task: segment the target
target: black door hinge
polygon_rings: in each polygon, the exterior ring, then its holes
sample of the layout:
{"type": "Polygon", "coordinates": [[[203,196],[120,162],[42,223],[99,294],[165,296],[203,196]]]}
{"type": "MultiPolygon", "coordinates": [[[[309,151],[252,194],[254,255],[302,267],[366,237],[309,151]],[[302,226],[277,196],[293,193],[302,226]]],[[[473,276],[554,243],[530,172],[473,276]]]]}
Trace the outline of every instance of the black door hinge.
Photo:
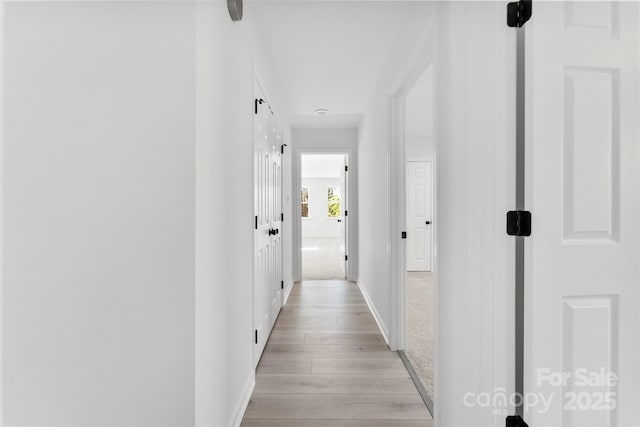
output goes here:
{"type": "Polygon", "coordinates": [[[258,330],[255,330],[255,344],[258,344],[258,330]]]}
{"type": "Polygon", "coordinates": [[[520,0],[515,2],[511,2],[507,4],[507,26],[512,27],[518,28],[523,27],[526,22],[531,18],[532,14],[532,0],[520,0]]]}
{"type": "Polygon", "coordinates": [[[528,427],[528,424],[518,415],[514,415],[512,416],[508,416],[506,419],[506,427],[528,427]]]}
{"type": "Polygon", "coordinates": [[[401,239],[407,239],[407,233],[408,232],[405,231],[401,232],[401,239]]]}
{"type": "Polygon", "coordinates": [[[284,213],[281,213],[281,222],[284,222],[284,213]]]}
{"type": "Polygon", "coordinates": [[[281,289],[284,289],[284,281],[281,281],[281,289]]]}
{"type": "Polygon", "coordinates": [[[284,154],[284,150],[286,146],[289,146],[286,144],[282,144],[281,147],[281,154],[284,154]]]}
{"type": "Polygon", "coordinates": [[[345,261],[348,261],[348,255],[345,255],[345,261]]]}
{"type": "Polygon", "coordinates": [[[531,219],[532,217],[531,212],[522,210],[517,211],[511,211],[507,212],[507,234],[511,236],[531,236],[531,219]]]}
{"type": "Polygon", "coordinates": [[[257,116],[258,112],[258,106],[264,103],[265,102],[264,99],[255,99],[254,102],[254,112],[257,116]]]}
{"type": "Polygon", "coordinates": [[[349,211],[345,210],[345,216],[344,214],[345,217],[348,216],[348,212],[349,211]]]}
{"type": "Polygon", "coordinates": [[[345,172],[349,171],[348,170],[348,166],[346,164],[345,166],[345,172]]]}
{"type": "Polygon", "coordinates": [[[258,227],[258,216],[255,216],[255,228],[257,231],[258,227]]]}

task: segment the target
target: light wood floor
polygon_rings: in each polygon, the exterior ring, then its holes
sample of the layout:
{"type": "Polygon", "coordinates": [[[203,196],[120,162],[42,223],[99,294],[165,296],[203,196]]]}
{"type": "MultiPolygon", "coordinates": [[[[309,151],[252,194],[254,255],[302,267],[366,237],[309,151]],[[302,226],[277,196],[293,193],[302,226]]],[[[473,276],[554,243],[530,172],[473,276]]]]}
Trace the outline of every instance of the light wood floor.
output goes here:
{"type": "Polygon", "coordinates": [[[295,284],[287,303],[280,314],[257,370],[255,389],[248,406],[242,426],[247,427],[263,426],[302,427],[348,426],[389,427],[429,427],[433,424],[427,410],[397,353],[389,350],[356,284],[343,281],[306,281],[295,284]]]}

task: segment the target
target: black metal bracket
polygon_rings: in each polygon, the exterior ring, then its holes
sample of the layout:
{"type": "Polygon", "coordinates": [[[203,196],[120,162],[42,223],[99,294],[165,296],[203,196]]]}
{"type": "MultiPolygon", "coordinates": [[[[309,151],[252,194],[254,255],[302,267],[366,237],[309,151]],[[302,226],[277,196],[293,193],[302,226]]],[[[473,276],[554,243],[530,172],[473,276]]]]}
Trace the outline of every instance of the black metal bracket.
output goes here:
{"type": "Polygon", "coordinates": [[[512,416],[508,416],[506,419],[506,427],[529,427],[527,423],[518,415],[514,415],[512,416]]]}
{"type": "Polygon", "coordinates": [[[402,231],[401,234],[401,239],[407,239],[407,233],[406,231],[402,231]]]}
{"type": "Polygon", "coordinates": [[[531,220],[532,216],[530,211],[519,210],[517,211],[511,211],[507,212],[507,225],[506,230],[508,235],[513,236],[531,236],[531,220]]]}
{"type": "Polygon", "coordinates": [[[264,104],[265,102],[265,100],[261,98],[259,99],[255,99],[254,102],[254,110],[255,114],[258,114],[258,106],[264,104]]]}
{"type": "Polygon", "coordinates": [[[507,26],[514,28],[519,28],[523,27],[526,22],[531,18],[532,14],[532,0],[520,0],[515,2],[511,2],[507,4],[507,26]]]}
{"type": "Polygon", "coordinates": [[[281,154],[284,154],[285,147],[289,146],[286,144],[282,144],[281,147],[281,154]]]}

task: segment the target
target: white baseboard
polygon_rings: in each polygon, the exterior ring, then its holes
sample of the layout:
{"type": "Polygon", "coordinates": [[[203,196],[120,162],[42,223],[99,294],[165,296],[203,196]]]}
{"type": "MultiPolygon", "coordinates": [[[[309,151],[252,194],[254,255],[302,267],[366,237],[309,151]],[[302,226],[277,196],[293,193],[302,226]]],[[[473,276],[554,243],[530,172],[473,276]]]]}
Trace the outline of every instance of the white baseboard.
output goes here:
{"type": "Polygon", "coordinates": [[[385,325],[380,316],[376,308],[368,294],[365,287],[359,282],[361,281],[356,281],[357,284],[360,290],[363,295],[368,306],[386,343],[389,345],[388,330],[385,325]]]}
{"type": "Polygon", "coordinates": [[[289,297],[293,287],[294,282],[293,280],[289,282],[289,283],[285,288],[285,292],[283,300],[283,306],[285,305],[289,297]]]}
{"type": "Polygon", "coordinates": [[[242,421],[249,402],[255,386],[255,371],[252,371],[243,389],[240,400],[238,402],[232,414],[228,427],[239,427],[242,421]]]}

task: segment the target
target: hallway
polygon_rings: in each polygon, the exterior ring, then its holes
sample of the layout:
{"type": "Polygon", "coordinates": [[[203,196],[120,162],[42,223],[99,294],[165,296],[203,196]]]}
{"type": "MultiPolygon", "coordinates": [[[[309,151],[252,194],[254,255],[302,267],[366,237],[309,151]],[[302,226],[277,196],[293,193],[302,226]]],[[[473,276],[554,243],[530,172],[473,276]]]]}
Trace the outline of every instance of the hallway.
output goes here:
{"type": "Polygon", "coordinates": [[[281,312],[256,372],[256,385],[242,424],[243,427],[272,426],[332,426],[423,427],[433,425],[430,416],[398,355],[388,348],[357,285],[347,281],[307,281],[295,284],[287,303],[281,312]]]}

